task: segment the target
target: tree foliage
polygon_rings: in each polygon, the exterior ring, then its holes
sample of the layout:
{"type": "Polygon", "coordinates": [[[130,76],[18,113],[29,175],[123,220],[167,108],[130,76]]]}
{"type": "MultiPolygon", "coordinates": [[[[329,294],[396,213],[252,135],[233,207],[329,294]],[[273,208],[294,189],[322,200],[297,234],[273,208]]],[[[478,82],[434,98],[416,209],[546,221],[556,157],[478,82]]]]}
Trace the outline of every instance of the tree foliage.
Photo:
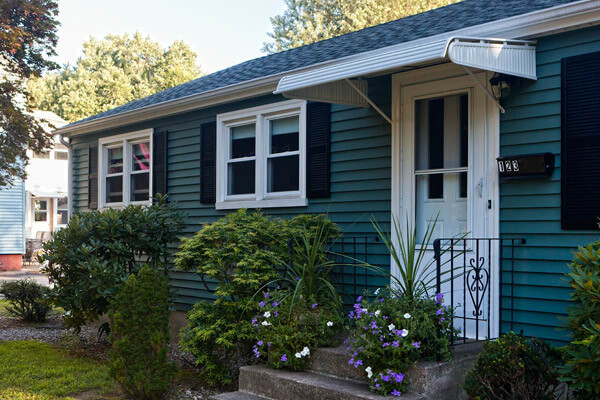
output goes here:
{"type": "Polygon", "coordinates": [[[83,56],[79,58],[74,66],[67,65],[55,73],[49,74],[42,78],[29,82],[29,89],[32,96],[31,105],[37,108],[52,111],[67,121],[73,122],[110,109],[134,100],[139,99],[199,77],[201,72],[197,64],[197,56],[187,44],[181,41],[174,41],[166,50],[158,43],[138,32],[133,35],[110,35],[100,40],[92,37],[83,44],[83,56]]]}
{"type": "Polygon", "coordinates": [[[28,161],[26,150],[41,151],[51,145],[51,137],[43,130],[42,121],[37,121],[25,108],[25,99],[27,95],[25,84],[29,78],[40,76],[43,71],[54,68],[55,64],[47,59],[55,54],[57,39],[56,31],[59,23],[56,18],[58,11],[57,2],[52,0],[2,0],[0,4],[0,188],[8,185],[16,178],[26,178],[25,167],[28,161]]]}
{"type": "Polygon", "coordinates": [[[436,8],[454,3],[461,0],[286,0],[287,10],[282,14],[271,18],[273,32],[268,34],[272,41],[263,44],[263,52],[273,53],[301,46],[341,35],[436,8]]]}

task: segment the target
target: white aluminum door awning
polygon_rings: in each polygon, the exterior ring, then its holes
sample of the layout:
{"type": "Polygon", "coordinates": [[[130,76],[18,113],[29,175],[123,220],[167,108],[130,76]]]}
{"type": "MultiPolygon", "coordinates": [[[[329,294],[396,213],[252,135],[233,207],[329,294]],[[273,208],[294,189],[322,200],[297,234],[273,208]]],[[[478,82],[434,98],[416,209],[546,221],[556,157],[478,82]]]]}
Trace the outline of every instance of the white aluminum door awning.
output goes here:
{"type": "Polygon", "coordinates": [[[450,37],[452,38],[433,40],[427,43],[411,44],[403,44],[350,56],[328,65],[282,77],[274,94],[281,94],[286,97],[325,102],[361,106],[375,105],[368,99],[366,81],[348,79],[372,76],[382,73],[400,71],[447,61],[466,67],[490,71],[535,80],[536,76],[536,54],[535,41],[470,37],[450,37]]]}

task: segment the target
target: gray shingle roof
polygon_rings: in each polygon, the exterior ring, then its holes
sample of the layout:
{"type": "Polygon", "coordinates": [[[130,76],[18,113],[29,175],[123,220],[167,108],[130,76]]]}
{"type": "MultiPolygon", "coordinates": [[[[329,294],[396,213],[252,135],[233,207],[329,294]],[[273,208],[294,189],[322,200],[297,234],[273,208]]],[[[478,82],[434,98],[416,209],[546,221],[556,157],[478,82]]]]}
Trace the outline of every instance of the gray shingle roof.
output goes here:
{"type": "Polygon", "coordinates": [[[70,126],[139,109],[153,105],[221,88],[235,84],[312,65],[363,52],[393,45],[514,16],[563,4],[573,2],[573,0],[466,0],[459,3],[436,9],[305,46],[250,60],[177,86],[98,114],[74,123],[70,126]]]}

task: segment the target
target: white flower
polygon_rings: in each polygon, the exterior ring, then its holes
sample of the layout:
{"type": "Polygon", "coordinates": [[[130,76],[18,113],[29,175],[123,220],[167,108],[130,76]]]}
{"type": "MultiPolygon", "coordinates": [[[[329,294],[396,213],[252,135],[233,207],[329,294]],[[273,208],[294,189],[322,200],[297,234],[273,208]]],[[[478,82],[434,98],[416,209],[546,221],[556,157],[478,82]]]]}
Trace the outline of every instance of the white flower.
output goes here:
{"type": "Polygon", "coordinates": [[[381,288],[379,288],[375,290],[374,294],[377,295],[379,294],[381,288]]]}
{"type": "Polygon", "coordinates": [[[370,366],[366,368],[365,369],[365,370],[367,373],[368,378],[371,378],[373,374],[372,371],[371,367],[370,366]]]}
{"type": "Polygon", "coordinates": [[[388,324],[388,329],[391,331],[395,329],[395,325],[394,324],[390,324],[389,326],[388,324]]]}
{"type": "Polygon", "coordinates": [[[407,313],[405,313],[404,316],[405,319],[409,319],[411,318],[411,314],[407,313]]]}
{"type": "Polygon", "coordinates": [[[327,324],[328,328],[329,327],[333,326],[333,322],[332,321],[328,321],[327,324]]]}
{"type": "Polygon", "coordinates": [[[310,351],[308,347],[304,347],[301,353],[299,353],[303,356],[306,356],[310,354],[310,351]]]}
{"type": "Polygon", "coordinates": [[[380,310],[376,310],[374,314],[376,316],[377,316],[382,312],[380,310]]]}
{"type": "Polygon", "coordinates": [[[264,326],[268,326],[272,324],[267,321],[263,321],[262,324],[264,326]]]}
{"type": "Polygon", "coordinates": [[[301,358],[302,356],[302,354],[300,353],[296,353],[295,356],[297,358],[301,358]]]}
{"type": "Polygon", "coordinates": [[[269,318],[271,315],[272,314],[268,311],[267,310],[264,314],[265,319],[266,318],[269,318]]]}
{"type": "Polygon", "coordinates": [[[360,310],[364,313],[367,313],[368,311],[368,309],[367,308],[363,308],[360,310]]]}
{"type": "Polygon", "coordinates": [[[404,329],[401,330],[401,335],[402,337],[406,337],[409,333],[408,330],[404,329]]]}

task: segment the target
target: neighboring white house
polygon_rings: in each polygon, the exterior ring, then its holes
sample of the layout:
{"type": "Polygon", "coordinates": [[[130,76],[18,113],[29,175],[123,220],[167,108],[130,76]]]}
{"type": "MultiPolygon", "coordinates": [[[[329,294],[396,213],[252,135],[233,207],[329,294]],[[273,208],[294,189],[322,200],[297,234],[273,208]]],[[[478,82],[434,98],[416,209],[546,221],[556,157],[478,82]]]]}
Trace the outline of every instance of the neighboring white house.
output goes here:
{"type": "MultiPolygon", "coordinates": [[[[26,238],[42,238],[45,232],[49,234],[66,225],[68,221],[68,150],[55,136],[53,149],[40,153],[28,151],[29,163],[26,169],[27,173],[27,179],[25,183],[26,196],[25,227],[26,238]]],[[[48,121],[54,128],[46,126],[47,132],[63,126],[68,123],[52,112],[35,110],[34,114],[36,118],[48,121]]]]}

